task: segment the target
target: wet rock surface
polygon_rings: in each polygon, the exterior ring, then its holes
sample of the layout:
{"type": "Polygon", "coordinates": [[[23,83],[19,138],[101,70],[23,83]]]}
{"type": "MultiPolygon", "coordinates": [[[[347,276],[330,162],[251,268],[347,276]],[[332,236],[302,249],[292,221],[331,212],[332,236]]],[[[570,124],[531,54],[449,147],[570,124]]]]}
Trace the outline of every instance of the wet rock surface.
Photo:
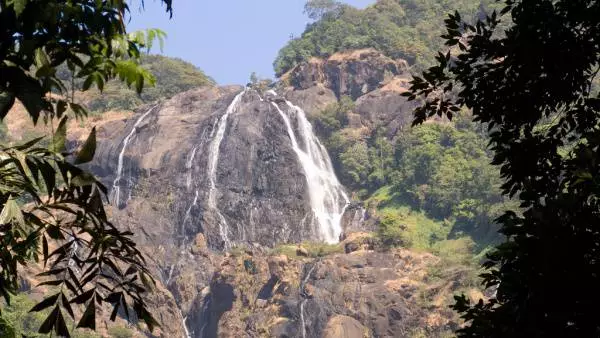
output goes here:
{"type": "MultiPolygon", "coordinates": [[[[445,305],[429,309],[419,301],[427,269],[438,260],[430,255],[413,253],[402,249],[384,250],[381,243],[368,232],[374,230],[369,214],[359,203],[348,203],[341,218],[342,232],[337,254],[323,256],[299,244],[287,255],[271,249],[281,243],[297,243],[322,239],[317,230],[305,170],[299,162],[284,121],[274,104],[294,116],[285,99],[302,108],[310,118],[345,94],[356,99],[356,111],[349,116],[351,129],[368,130],[384,123],[402,128],[410,123],[410,106],[400,94],[405,90],[408,71],[405,61],[390,59],[371,49],[331,56],[328,60],[313,60],[296,68],[276,86],[278,95],[248,89],[228,116],[213,176],[210,172],[211,151],[221,120],[243,88],[239,86],[198,88],[179,94],[168,100],[141,108],[135,114],[112,119],[99,125],[97,157],[90,167],[112,191],[111,217],[122,227],[132,230],[157,279],[159,291],[150,302],[162,327],[159,335],[167,337],[316,337],[405,337],[416,327],[423,327],[432,335],[453,325],[445,305]],[[119,188],[119,198],[114,197],[115,187],[119,188]],[[209,204],[212,193],[214,205],[209,204]]],[[[300,122],[291,117],[291,128],[297,130],[300,122]]],[[[300,148],[305,147],[308,141],[298,137],[300,148]]]]}
{"type": "MultiPolygon", "coordinates": [[[[143,227],[147,237],[141,241],[157,244],[189,244],[198,233],[203,233],[209,248],[223,249],[219,215],[207,203],[210,186],[208,162],[211,142],[214,138],[218,122],[233,99],[243,89],[239,87],[221,88],[203,88],[180,94],[169,100],[152,107],[143,109],[126,123],[114,123],[118,126],[103,128],[96,161],[91,168],[107,185],[120,187],[120,197],[114,214],[126,225],[143,227]],[[132,138],[123,151],[124,137],[146,110],[152,110],[136,128],[132,138]],[[123,167],[121,177],[116,177],[118,157],[123,152],[123,167]]],[[[234,242],[257,243],[264,245],[315,238],[310,221],[301,221],[311,213],[304,173],[291,146],[283,121],[269,102],[261,101],[256,92],[244,95],[239,106],[229,117],[224,137],[220,145],[215,178],[216,203],[227,224],[228,237],[234,242]]]]}

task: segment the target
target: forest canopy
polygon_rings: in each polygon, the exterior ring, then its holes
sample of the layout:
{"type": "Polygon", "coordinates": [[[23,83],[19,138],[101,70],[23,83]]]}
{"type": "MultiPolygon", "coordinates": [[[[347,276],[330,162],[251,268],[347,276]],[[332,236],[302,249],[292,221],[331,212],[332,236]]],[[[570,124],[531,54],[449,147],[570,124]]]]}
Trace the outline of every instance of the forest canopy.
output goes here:
{"type": "Polygon", "coordinates": [[[322,0],[312,0],[307,3],[305,12],[316,21],[308,25],[302,35],[289,41],[280,51],[274,63],[274,68],[277,76],[281,76],[298,64],[313,57],[326,57],[340,51],[372,47],[391,57],[405,59],[412,65],[416,65],[420,68],[433,64],[436,53],[442,43],[440,36],[443,32],[440,18],[457,9],[466,16],[470,15],[474,18],[483,15],[493,0],[381,0],[363,10],[337,2],[322,0]]]}

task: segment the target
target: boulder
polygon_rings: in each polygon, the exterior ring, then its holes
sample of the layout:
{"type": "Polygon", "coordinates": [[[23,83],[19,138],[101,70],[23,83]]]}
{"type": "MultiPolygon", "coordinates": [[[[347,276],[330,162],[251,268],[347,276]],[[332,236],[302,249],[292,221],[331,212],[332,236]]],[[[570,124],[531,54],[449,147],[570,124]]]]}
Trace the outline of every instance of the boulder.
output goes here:
{"type": "Polygon", "coordinates": [[[275,256],[269,257],[268,262],[269,272],[271,276],[275,276],[280,279],[283,279],[284,271],[285,273],[286,266],[288,263],[288,257],[285,255],[278,255],[280,256],[275,256]]]}
{"type": "Polygon", "coordinates": [[[345,238],[342,242],[346,253],[351,253],[356,251],[365,250],[374,250],[380,247],[380,242],[373,234],[364,232],[350,232],[352,233],[346,234],[345,238]]]}
{"type": "Polygon", "coordinates": [[[193,254],[206,254],[206,253],[208,249],[206,240],[204,234],[200,233],[198,233],[195,238],[194,244],[191,249],[193,254]]]}
{"type": "Polygon", "coordinates": [[[342,315],[335,315],[328,321],[323,334],[323,338],[361,338],[368,337],[368,329],[355,319],[351,317],[342,315]]]}
{"type": "Polygon", "coordinates": [[[298,256],[305,257],[309,257],[310,255],[307,249],[299,245],[296,249],[296,255],[298,256]]]}

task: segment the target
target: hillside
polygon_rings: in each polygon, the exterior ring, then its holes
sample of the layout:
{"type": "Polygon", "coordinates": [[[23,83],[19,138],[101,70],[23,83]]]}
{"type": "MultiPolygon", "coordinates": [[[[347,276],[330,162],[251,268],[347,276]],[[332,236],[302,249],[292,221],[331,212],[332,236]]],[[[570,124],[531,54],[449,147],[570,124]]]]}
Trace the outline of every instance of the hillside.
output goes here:
{"type": "MultiPolygon", "coordinates": [[[[308,26],[301,36],[293,39],[281,49],[274,63],[274,70],[279,77],[300,63],[314,57],[326,58],[337,52],[365,48],[375,48],[391,58],[402,58],[418,68],[430,65],[441,46],[442,20],[450,12],[457,10],[462,13],[470,13],[473,17],[486,14],[486,9],[493,5],[495,1],[485,0],[380,0],[363,10],[332,1],[308,1],[313,4],[312,10],[319,13],[317,20],[308,26]]],[[[312,11],[309,5],[308,12],[312,11]]]]}
{"type": "MultiPolygon", "coordinates": [[[[101,94],[96,88],[84,93],[79,93],[79,98],[91,112],[99,113],[110,111],[131,110],[144,103],[150,103],[162,99],[169,98],[178,93],[194,88],[207,85],[214,85],[215,81],[198,68],[190,63],[180,59],[158,55],[143,55],[140,64],[155,76],[157,83],[153,86],[147,86],[141,95],[137,95],[135,90],[129,88],[121,82],[116,80],[109,81],[101,94]]],[[[66,66],[60,69],[59,78],[69,81],[70,77],[69,71],[66,66]]],[[[82,83],[75,83],[76,90],[81,87],[82,83]]]]}
{"type": "MultiPolygon", "coordinates": [[[[293,89],[292,96],[303,103],[318,135],[328,150],[341,181],[347,187],[352,189],[354,198],[363,202],[368,210],[386,210],[387,227],[393,226],[396,230],[380,228],[384,233],[396,232],[399,237],[407,236],[397,229],[403,221],[393,217],[397,212],[390,212],[390,208],[407,208],[424,213],[434,221],[448,223],[448,229],[441,235],[426,235],[439,239],[469,237],[477,242],[477,250],[481,250],[499,239],[493,220],[505,209],[514,206],[499,195],[499,173],[489,163],[491,159],[488,152],[485,131],[470,121],[469,112],[462,112],[452,121],[439,119],[415,128],[410,128],[412,104],[407,102],[400,94],[405,91],[410,74],[405,60],[391,58],[373,49],[337,53],[325,59],[314,58],[295,67],[282,77],[282,82],[293,89]],[[318,107],[304,101],[306,95],[313,97],[314,92],[330,89],[334,98],[326,102],[321,98],[318,107]]],[[[404,238],[406,245],[413,240],[404,238]]]]}
{"type": "MultiPolygon", "coordinates": [[[[91,115],[86,121],[76,121],[72,118],[69,125],[72,139],[78,140],[86,137],[92,126],[100,125],[116,119],[124,119],[131,115],[133,111],[141,105],[172,97],[176,94],[197,87],[214,85],[215,81],[197,67],[183,60],[159,55],[144,55],[140,63],[155,76],[157,83],[153,86],[147,86],[140,96],[135,91],[116,79],[107,82],[102,93],[95,88],[85,92],[80,91],[82,83],[76,81],[74,94],[77,102],[86,107],[91,115]]],[[[15,142],[52,134],[52,126],[41,123],[34,127],[22,105],[18,104],[10,113],[9,117],[0,124],[0,140],[7,142],[15,142]]],[[[71,79],[67,65],[59,67],[59,77],[69,84],[71,79]]]]}

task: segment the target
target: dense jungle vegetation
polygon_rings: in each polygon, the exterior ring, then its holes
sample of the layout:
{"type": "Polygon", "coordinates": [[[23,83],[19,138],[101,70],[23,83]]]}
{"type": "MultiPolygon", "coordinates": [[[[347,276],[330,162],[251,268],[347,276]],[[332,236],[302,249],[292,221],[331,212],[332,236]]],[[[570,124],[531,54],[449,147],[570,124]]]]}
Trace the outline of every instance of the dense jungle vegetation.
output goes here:
{"type": "Polygon", "coordinates": [[[313,57],[325,57],[340,51],[372,47],[393,58],[403,58],[420,70],[432,64],[437,51],[443,45],[440,36],[443,32],[442,19],[450,12],[457,10],[466,16],[470,15],[474,19],[479,16],[483,16],[495,2],[490,0],[381,0],[363,10],[331,0],[313,0],[308,2],[306,10],[310,17],[317,20],[307,26],[301,36],[291,40],[279,53],[274,63],[275,72],[279,76],[290,70],[296,65],[313,57]]]}
{"type": "Polygon", "coordinates": [[[437,240],[469,236],[478,244],[477,249],[481,250],[499,239],[494,221],[507,207],[516,205],[502,197],[499,189],[501,182],[498,170],[490,165],[491,158],[487,146],[487,137],[482,129],[472,122],[468,113],[461,114],[451,122],[431,123],[403,130],[392,136],[385,126],[377,126],[366,136],[348,126],[348,115],[356,108],[350,98],[344,96],[339,103],[331,105],[322,111],[314,120],[315,126],[321,133],[343,183],[357,192],[356,198],[367,201],[366,206],[375,206],[386,211],[380,225],[386,236],[394,234],[407,240],[400,228],[406,223],[397,211],[406,208],[421,212],[431,220],[418,225],[425,228],[445,221],[448,229],[441,234],[431,230],[431,245],[437,240]]]}

